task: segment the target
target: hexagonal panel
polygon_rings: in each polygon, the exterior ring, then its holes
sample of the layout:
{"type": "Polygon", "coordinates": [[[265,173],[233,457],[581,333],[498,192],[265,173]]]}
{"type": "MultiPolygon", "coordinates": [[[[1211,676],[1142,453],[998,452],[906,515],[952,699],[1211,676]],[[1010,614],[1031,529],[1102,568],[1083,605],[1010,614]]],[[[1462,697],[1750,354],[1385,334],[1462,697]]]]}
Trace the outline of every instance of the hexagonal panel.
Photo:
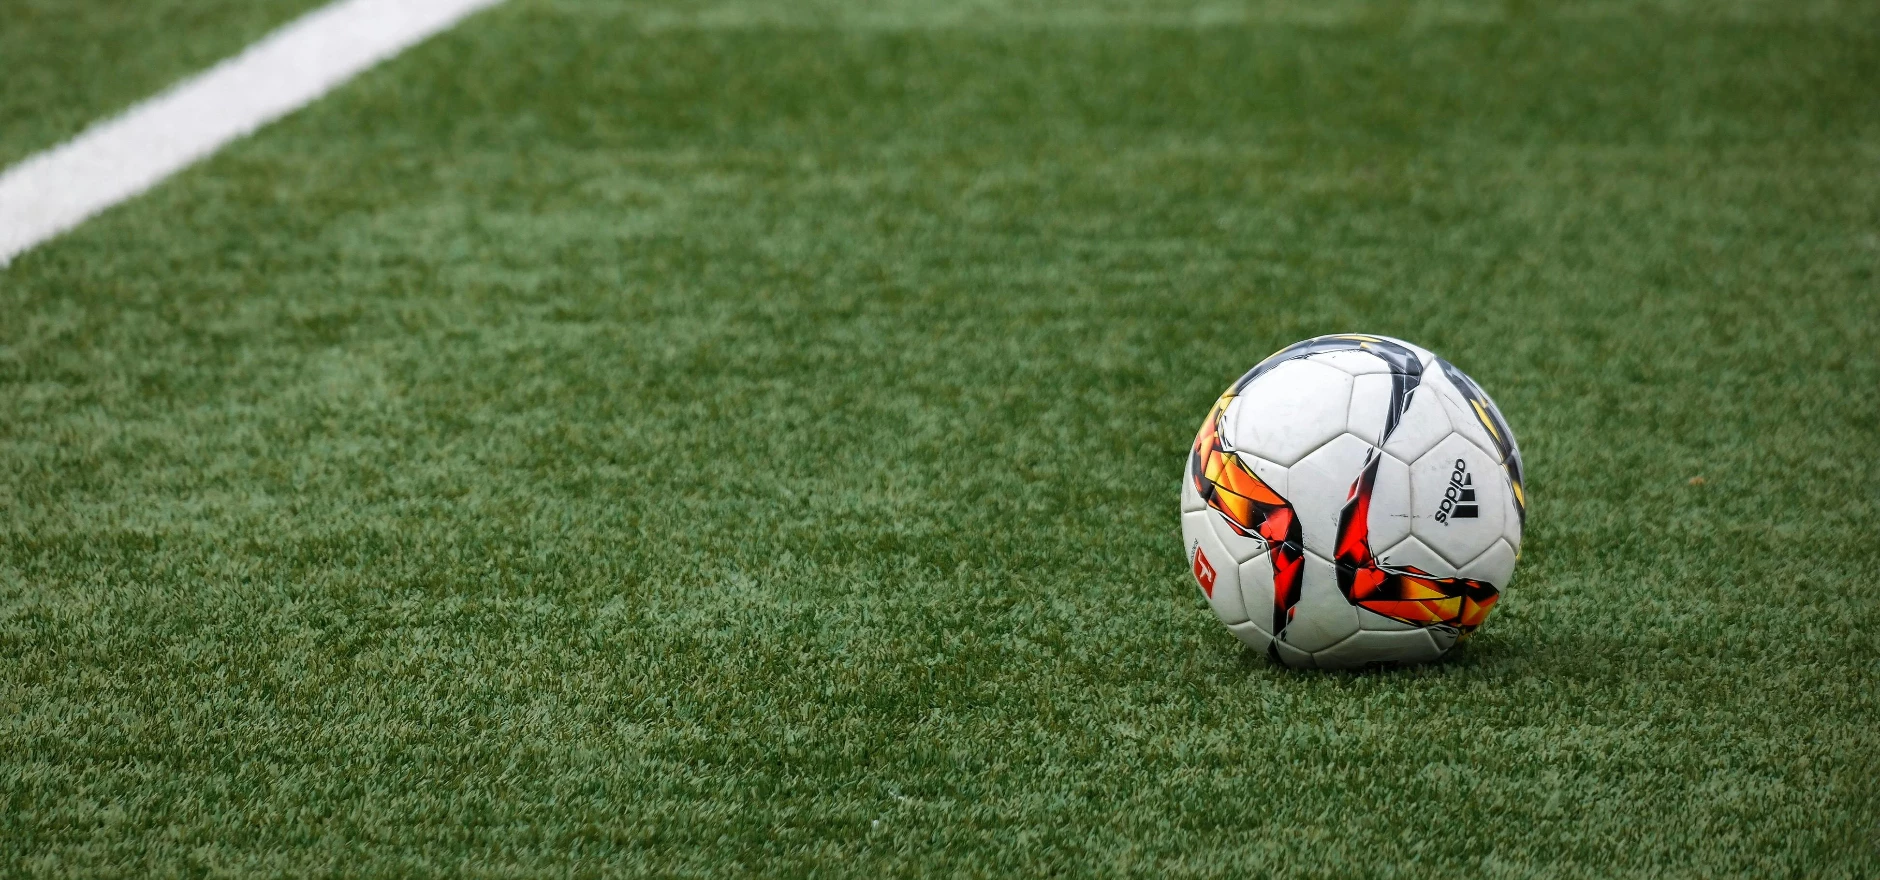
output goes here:
{"type": "Polygon", "coordinates": [[[1353,669],[1375,664],[1407,664],[1425,662],[1437,658],[1442,652],[1423,629],[1389,632],[1377,631],[1360,631],[1333,646],[1313,653],[1313,659],[1321,669],[1353,669]]]}
{"type": "Polygon", "coordinates": [[[1499,465],[1478,446],[1452,434],[1410,466],[1413,536],[1456,567],[1474,559],[1501,537],[1506,505],[1500,496],[1509,490],[1499,465]]]}
{"type": "Polygon", "coordinates": [[[1266,460],[1286,467],[1345,431],[1353,378],[1340,370],[1304,359],[1283,363],[1258,379],[1231,402],[1226,413],[1224,439],[1229,448],[1245,451],[1266,460]]]}
{"type": "Polygon", "coordinates": [[[1221,542],[1209,519],[1220,515],[1210,509],[1182,514],[1182,527],[1186,553],[1191,574],[1216,614],[1226,624],[1246,622],[1247,616],[1242,604],[1237,565],[1221,542]]]}
{"type": "Polygon", "coordinates": [[[1238,580],[1246,616],[1251,624],[1259,627],[1270,636],[1272,630],[1275,604],[1273,566],[1269,555],[1262,554],[1238,565],[1238,580]]]}
{"type": "MultiPolygon", "coordinates": [[[[1339,516],[1372,448],[1368,443],[1350,434],[1341,434],[1297,462],[1288,469],[1290,494],[1286,497],[1299,519],[1306,549],[1326,559],[1334,558],[1339,516]]],[[[1403,497],[1396,502],[1407,511],[1408,497],[1403,497]]]]}
{"type": "Polygon", "coordinates": [[[1480,556],[1460,568],[1462,576],[1491,584],[1499,590],[1505,591],[1510,583],[1516,564],[1516,556],[1512,547],[1504,540],[1498,539],[1480,556]]]}
{"type": "MultiPolygon", "coordinates": [[[[1403,461],[1414,461],[1454,431],[1449,416],[1437,394],[1420,385],[1411,392],[1408,405],[1397,427],[1385,441],[1383,449],[1403,461]]],[[[1348,431],[1373,442],[1383,435],[1392,393],[1392,378],[1388,374],[1356,377],[1348,420],[1348,431]]]]}
{"type": "Polygon", "coordinates": [[[1300,601],[1295,605],[1293,619],[1282,634],[1283,642],[1302,651],[1312,652],[1332,646],[1359,630],[1355,610],[1338,590],[1332,563],[1308,553],[1304,561],[1304,572],[1300,601]]]}

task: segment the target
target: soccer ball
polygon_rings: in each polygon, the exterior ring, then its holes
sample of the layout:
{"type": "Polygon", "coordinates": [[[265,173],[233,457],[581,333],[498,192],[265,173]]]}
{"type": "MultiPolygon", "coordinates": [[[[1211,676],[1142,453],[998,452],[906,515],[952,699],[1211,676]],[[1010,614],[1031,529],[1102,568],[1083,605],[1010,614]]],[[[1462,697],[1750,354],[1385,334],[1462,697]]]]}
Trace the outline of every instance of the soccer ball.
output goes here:
{"type": "Polygon", "coordinates": [[[1260,362],[1220,395],[1195,438],[1181,492],[1182,529],[1191,571],[1217,617],[1245,644],[1290,667],[1331,669],[1428,661],[1443,654],[1482,624],[1515,569],[1526,512],[1521,458],[1513,434],[1494,404],[1471,378],[1427,350],[1387,337],[1351,334],[1318,337],[1289,346],[1260,362]]]}

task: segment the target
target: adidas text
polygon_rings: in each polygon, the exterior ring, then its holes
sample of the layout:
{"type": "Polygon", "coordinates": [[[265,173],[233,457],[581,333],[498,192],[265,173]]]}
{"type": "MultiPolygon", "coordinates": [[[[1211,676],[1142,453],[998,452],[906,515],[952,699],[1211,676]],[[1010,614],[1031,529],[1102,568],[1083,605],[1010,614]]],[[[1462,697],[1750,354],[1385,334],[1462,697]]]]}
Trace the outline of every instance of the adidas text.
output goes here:
{"type": "Polygon", "coordinates": [[[1457,458],[1449,484],[1445,490],[1444,497],[1434,518],[1446,526],[1451,518],[1459,519],[1476,518],[1479,510],[1476,500],[1476,494],[1472,484],[1472,475],[1468,472],[1465,460],[1457,458]]]}

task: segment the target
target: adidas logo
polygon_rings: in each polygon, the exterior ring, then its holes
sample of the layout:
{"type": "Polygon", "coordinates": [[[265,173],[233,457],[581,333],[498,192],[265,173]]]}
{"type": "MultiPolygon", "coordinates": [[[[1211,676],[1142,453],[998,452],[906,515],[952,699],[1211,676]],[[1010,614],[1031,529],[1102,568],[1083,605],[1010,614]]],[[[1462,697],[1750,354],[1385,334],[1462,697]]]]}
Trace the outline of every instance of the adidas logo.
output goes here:
{"type": "Polygon", "coordinates": [[[1447,525],[1450,519],[1478,518],[1478,506],[1476,502],[1476,493],[1472,486],[1472,475],[1468,472],[1466,462],[1458,458],[1438,511],[1434,516],[1437,522],[1447,525]]]}

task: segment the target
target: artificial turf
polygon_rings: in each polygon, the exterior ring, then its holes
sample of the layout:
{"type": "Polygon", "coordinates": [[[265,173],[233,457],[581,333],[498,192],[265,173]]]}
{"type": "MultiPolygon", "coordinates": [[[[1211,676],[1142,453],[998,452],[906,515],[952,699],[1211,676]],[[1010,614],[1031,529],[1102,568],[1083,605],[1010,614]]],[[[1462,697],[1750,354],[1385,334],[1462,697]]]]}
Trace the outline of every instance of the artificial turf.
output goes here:
{"type": "Polygon", "coordinates": [[[1872,876],[1880,872],[1880,468],[1880,16],[1856,4],[1470,3],[1171,5],[663,5],[516,0],[415,51],[0,273],[0,873],[23,875],[1069,874],[1347,876],[1872,876]],[[1441,664],[1357,675],[1289,673],[1239,649],[1186,579],[1175,490],[1191,433],[1219,389],[1263,354],[1301,337],[1346,329],[1396,334],[1443,352],[1493,393],[1524,443],[1532,502],[1521,568],[1483,632],[1441,664]]]}

